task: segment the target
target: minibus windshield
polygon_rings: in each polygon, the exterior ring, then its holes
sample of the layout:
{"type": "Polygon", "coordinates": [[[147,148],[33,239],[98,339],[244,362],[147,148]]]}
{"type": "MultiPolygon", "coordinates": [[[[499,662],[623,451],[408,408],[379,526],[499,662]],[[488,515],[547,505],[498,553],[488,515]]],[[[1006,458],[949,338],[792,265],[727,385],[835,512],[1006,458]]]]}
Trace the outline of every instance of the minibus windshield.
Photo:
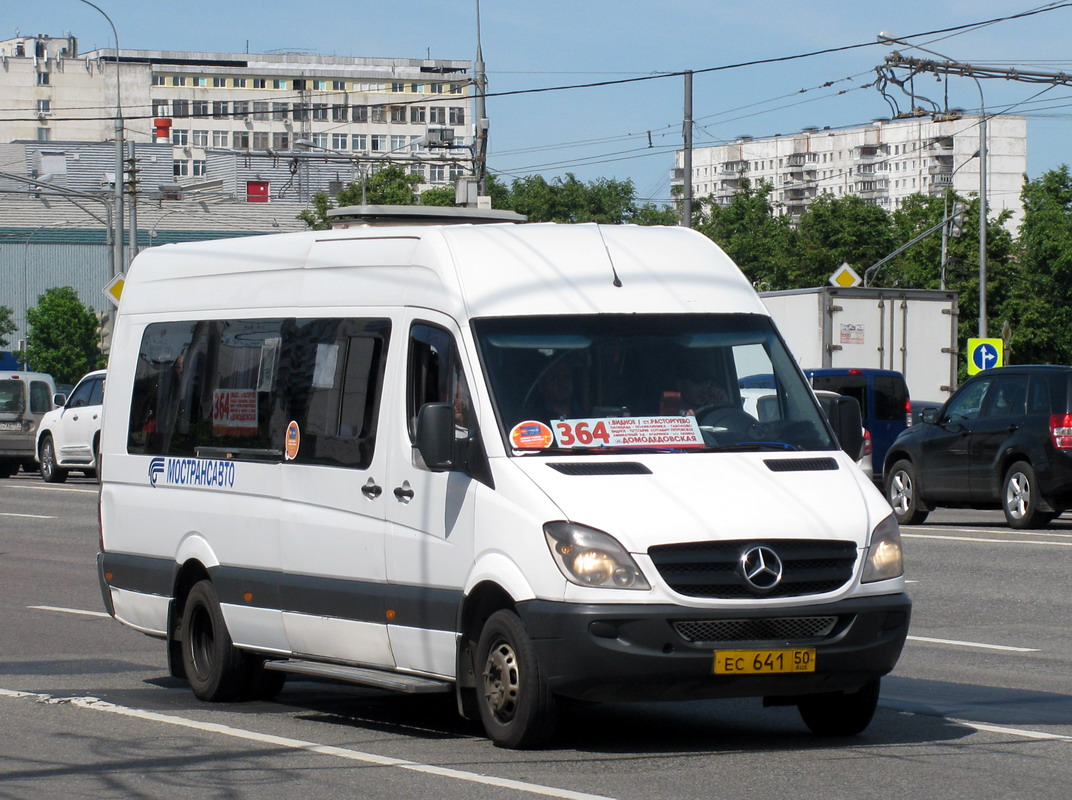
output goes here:
{"type": "Polygon", "coordinates": [[[473,328],[502,436],[513,455],[612,452],[695,452],[761,450],[833,450],[837,447],[823,414],[768,317],[752,314],[604,314],[474,319],[473,328]]]}

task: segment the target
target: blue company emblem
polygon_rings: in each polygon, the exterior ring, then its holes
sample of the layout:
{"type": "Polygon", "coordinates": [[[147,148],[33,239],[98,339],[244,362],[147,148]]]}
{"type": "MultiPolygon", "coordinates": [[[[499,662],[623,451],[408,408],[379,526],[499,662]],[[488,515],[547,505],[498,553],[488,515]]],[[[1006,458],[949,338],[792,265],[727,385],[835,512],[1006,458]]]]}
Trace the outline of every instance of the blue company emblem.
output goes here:
{"type": "Polygon", "coordinates": [[[188,487],[229,488],[235,485],[236,470],[234,462],[226,460],[154,457],[150,462],[148,472],[149,483],[153,486],[160,485],[188,487]]]}
{"type": "Polygon", "coordinates": [[[150,462],[148,470],[148,475],[150,484],[155,487],[159,476],[165,472],[165,459],[161,457],[155,457],[150,462]]]}
{"type": "Polygon", "coordinates": [[[987,343],[983,343],[976,346],[972,353],[972,359],[975,366],[980,370],[985,370],[990,368],[997,364],[998,360],[998,352],[994,345],[987,343]]]}

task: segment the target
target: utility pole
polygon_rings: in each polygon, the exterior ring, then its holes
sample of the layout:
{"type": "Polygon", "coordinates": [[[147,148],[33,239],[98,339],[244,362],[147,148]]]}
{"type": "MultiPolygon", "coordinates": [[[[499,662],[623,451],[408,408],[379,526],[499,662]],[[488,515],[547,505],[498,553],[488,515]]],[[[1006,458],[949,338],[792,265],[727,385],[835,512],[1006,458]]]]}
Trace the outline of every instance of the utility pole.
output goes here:
{"type": "Polygon", "coordinates": [[[477,48],[474,66],[474,86],[477,94],[476,99],[476,109],[475,132],[476,141],[474,170],[477,178],[477,191],[478,197],[487,195],[486,177],[487,167],[488,131],[489,123],[486,106],[487,78],[482,54],[480,22],[480,1],[476,0],[477,48]]]}
{"type": "Polygon", "coordinates": [[[683,186],[682,217],[681,226],[692,228],[692,210],[693,188],[692,177],[693,121],[692,116],[693,86],[692,82],[693,76],[692,71],[685,71],[684,76],[684,110],[683,133],[684,144],[683,161],[683,186]]]}

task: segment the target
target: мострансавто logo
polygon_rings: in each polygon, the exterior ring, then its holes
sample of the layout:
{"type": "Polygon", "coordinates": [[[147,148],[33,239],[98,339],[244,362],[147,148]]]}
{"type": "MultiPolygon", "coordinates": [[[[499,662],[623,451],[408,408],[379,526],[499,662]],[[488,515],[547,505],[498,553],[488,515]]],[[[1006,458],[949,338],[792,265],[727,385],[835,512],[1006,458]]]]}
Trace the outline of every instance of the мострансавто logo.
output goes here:
{"type": "Polygon", "coordinates": [[[229,488],[235,485],[235,463],[230,461],[210,459],[154,457],[149,463],[148,476],[150,484],[155,487],[159,484],[171,486],[218,488],[229,488]]]}

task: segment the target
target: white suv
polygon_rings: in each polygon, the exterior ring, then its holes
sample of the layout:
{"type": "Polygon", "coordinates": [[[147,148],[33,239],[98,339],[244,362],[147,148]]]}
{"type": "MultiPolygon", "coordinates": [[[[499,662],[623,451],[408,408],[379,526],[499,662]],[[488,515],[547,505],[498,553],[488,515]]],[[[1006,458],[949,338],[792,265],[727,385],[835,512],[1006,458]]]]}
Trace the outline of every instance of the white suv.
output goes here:
{"type": "Polygon", "coordinates": [[[99,370],[84,375],[67,399],[57,394],[56,400],[58,407],[43,417],[38,429],[36,457],[40,464],[40,472],[44,481],[60,483],[66,480],[69,470],[80,470],[88,476],[96,475],[106,370],[99,370]]]}

